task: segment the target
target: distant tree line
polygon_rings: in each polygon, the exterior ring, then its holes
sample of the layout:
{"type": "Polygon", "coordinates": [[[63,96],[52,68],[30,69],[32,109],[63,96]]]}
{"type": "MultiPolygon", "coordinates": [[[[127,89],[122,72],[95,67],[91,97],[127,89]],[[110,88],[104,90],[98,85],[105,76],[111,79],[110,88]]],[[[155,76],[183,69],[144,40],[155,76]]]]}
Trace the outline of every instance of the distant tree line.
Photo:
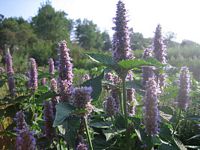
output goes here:
{"type": "MultiPolygon", "coordinates": [[[[57,45],[60,40],[67,40],[70,49],[81,49],[89,51],[93,50],[102,51],[107,51],[111,50],[111,38],[107,31],[101,31],[96,24],[89,20],[85,19],[83,20],[79,19],[75,20],[68,18],[68,14],[63,11],[56,11],[49,2],[44,3],[46,4],[41,5],[36,16],[32,17],[30,21],[25,20],[21,17],[17,18],[9,17],[11,18],[5,18],[3,14],[0,14],[0,53],[1,57],[0,60],[4,65],[5,61],[4,56],[7,49],[9,48],[12,55],[18,58],[16,63],[20,64],[25,62],[25,58],[34,57],[40,66],[41,65],[46,64],[49,57],[56,58],[56,51],[57,45]]],[[[130,41],[130,45],[132,50],[140,50],[144,49],[149,46],[152,42],[152,38],[144,38],[142,33],[136,32],[131,28],[129,30],[130,41]]],[[[174,33],[167,33],[165,41],[168,46],[177,46],[177,43],[172,40],[174,37],[174,33]]],[[[187,44],[192,42],[184,41],[183,45],[187,44]]]]}

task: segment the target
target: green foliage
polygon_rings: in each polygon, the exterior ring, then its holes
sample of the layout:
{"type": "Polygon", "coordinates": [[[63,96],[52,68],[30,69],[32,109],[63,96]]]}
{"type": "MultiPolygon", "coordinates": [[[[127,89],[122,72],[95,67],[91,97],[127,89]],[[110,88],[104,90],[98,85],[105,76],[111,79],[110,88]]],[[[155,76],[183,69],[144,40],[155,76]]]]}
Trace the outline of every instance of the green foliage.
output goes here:
{"type": "Polygon", "coordinates": [[[72,25],[70,20],[66,18],[67,14],[65,12],[61,11],[55,11],[55,10],[47,1],[47,3],[41,6],[41,8],[39,8],[38,14],[34,17],[32,19],[32,25],[35,31],[39,38],[55,43],[59,42],[61,40],[65,40],[69,39],[69,34],[72,28],[72,25]]]}
{"type": "Polygon", "coordinates": [[[75,25],[75,33],[76,39],[81,47],[87,50],[95,49],[100,50],[109,50],[111,47],[111,41],[109,36],[107,32],[105,32],[101,33],[97,27],[97,25],[93,23],[93,22],[86,19],[85,18],[82,22],[80,19],[77,19],[75,25]]]}
{"type": "Polygon", "coordinates": [[[102,80],[104,76],[104,72],[103,72],[98,76],[96,77],[89,80],[88,80],[81,85],[84,86],[89,86],[87,87],[91,86],[93,90],[91,95],[93,99],[94,100],[98,100],[99,97],[102,91],[102,80]]]}
{"type": "Polygon", "coordinates": [[[199,69],[200,63],[199,59],[200,55],[200,46],[196,45],[184,45],[186,46],[181,46],[168,49],[169,59],[169,63],[174,66],[179,67],[184,66],[188,66],[190,71],[193,73],[194,77],[198,80],[200,80],[200,78],[199,73],[200,75],[199,69]]]}
{"type": "Polygon", "coordinates": [[[68,118],[71,114],[74,109],[72,106],[65,102],[64,103],[60,103],[56,105],[56,111],[57,109],[56,114],[56,115],[53,126],[55,127],[59,125],[62,125],[67,118],[68,120],[68,118]]]}

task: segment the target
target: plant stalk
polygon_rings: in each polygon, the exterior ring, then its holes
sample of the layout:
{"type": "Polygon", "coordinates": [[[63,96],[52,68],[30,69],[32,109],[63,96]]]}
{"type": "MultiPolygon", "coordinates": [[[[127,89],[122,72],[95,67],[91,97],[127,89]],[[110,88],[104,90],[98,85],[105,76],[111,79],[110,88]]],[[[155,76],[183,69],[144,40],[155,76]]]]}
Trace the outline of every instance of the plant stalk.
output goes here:
{"type": "Polygon", "coordinates": [[[84,120],[84,121],[86,132],[87,137],[90,149],[91,150],[93,150],[93,147],[90,135],[87,121],[87,117],[85,115],[84,120]]]}
{"type": "Polygon", "coordinates": [[[123,78],[122,81],[123,95],[123,105],[125,120],[125,126],[127,129],[128,123],[128,122],[127,115],[128,117],[127,112],[127,100],[126,89],[126,85],[125,78],[123,78]]]}

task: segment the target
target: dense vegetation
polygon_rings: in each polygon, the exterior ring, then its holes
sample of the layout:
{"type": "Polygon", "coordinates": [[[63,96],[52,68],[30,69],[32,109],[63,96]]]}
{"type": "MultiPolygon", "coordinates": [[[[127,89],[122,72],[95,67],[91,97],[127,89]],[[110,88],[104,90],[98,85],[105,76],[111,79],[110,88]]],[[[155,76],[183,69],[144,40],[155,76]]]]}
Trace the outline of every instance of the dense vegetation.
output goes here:
{"type": "Polygon", "coordinates": [[[52,149],[101,150],[105,149],[116,150],[143,150],[159,149],[164,150],[173,150],[200,149],[200,127],[199,98],[200,94],[199,71],[199,44],[185,39],[181,44],[174,42],[172,33],[163,37],[160,24],[156,28],[154,38],[144,38],[141,33],[134,33],[132,28],[128,29],[125,4],[120,0],[117,4],[117,9],[113,27],[114,33],[112,40],[107,32],[101,32],[93,22],[86,19],[74,21],[68,18],[65,12],[57,11],[48,3],[42,5],[37,14],[31,21],[27,21],[22,18],[5,18],[1,14],[0,25],[0,48],[1,52],[0,75],[0,141],[0,149],[32,150],[37,149],[52,149]]]}

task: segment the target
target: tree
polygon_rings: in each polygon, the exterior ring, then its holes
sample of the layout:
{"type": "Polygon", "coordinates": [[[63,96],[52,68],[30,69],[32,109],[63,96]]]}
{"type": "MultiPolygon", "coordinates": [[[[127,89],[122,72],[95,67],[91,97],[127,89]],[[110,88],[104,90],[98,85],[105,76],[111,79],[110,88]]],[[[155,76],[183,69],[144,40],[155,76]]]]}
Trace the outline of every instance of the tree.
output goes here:
{"type": "Polygon", "coordinates": [[[133,32],[133,30],[131,27],[129,30],[130,42],[130,46],[132,50],[139,50],[137,49],[141,50],[147,48],[150,43],[150,41],[149,40],[144,38],[142,33],[137,32],[133,32]]]}
{"type": "Polygon", "coordinates": [[[70,30],[71,32],[72,26],[72,21],[68,19],[67,18],[67,14],[63,11],[55,11],[55,10],[48,1],[46,4],[42,5],[41,9],[40,7],[38,13],[35,17],[32,18],[32,22],[31,22],[34,29],[39,38],[46,40],[53,41],[51,42],[56,43],[60,41],[61,40],[69,40],[70,30]]]}
{"type": "MultiPolygon", "coordinates": [[[[14,18],[10,17],[12,18],[2,18],[2,20],[0,22],[0,43],[1,55],[4,56],[5,56],[5,52],[7,48],[9,48],[12,54],[15,50],[17,50],[23,51],[24,50],[31,44],[36,40],[36,35],[35,35],[31,26],[27,21],[20,17],[21,18],[14,18]]],[[[2,61],[4,64],[4,57],[1,58],[3,58],[2,61]]]]}
{"type": "Polygon", "coordinates": [[[93,48],[100,49],[103,47],[103,41],[101,33],[98,29],[96,24],[93,23],[93,22],[86,19],[85,18],[82,22],[79,18],[77,21],[76,19],[75,35],[78,42],[81,47],[85,49],[89,50],[93,48]]]}
{"type": "Polygon", "coordinates": [[[105,30],[102,34],[103,42],[103,50],[107,51],[111,49],[112,47],[112,45],[111,40],[109,35],[105,30]]]}

